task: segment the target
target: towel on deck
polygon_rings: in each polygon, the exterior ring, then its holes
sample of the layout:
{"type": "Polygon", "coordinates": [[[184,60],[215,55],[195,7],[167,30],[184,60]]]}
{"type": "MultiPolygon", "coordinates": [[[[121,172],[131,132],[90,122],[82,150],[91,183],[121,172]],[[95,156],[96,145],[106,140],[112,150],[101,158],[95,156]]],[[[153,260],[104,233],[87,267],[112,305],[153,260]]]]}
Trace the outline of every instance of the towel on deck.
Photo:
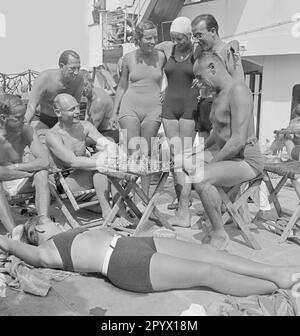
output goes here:
{"type": "Polygon", "coordinates": [[[256,295],[245,298],[239,298],[228,296],[227,297],[224,302],[215,302],[210,305],[208,309],[208,315],[213,316],[300,316],[300,299],[290,290],[279,290],[271,295],[256,295]]]}

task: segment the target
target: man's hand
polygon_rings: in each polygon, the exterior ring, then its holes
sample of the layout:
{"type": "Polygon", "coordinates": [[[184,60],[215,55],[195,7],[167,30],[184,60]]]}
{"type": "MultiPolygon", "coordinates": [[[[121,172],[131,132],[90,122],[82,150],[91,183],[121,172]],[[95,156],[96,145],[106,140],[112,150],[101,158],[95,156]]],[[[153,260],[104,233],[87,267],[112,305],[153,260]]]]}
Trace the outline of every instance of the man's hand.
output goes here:
{"type": "Polygon", "coordinates": [[[109,121],[109,128],[113,130],[117,130],[119,129],[118,116],[114,114],[109,121]]]}

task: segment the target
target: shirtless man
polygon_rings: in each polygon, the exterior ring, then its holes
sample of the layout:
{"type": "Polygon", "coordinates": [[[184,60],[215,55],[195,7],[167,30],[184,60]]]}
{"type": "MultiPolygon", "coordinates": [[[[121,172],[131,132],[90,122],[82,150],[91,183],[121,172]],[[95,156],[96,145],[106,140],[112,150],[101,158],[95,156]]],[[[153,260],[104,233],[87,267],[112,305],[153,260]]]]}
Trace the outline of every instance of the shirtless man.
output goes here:
{"type": "Polygon", "coordinates": [[[46,144],[52,154],[53,159],[57,166],[61,168],[72,168],[77,169],[66,178],[66,182],[72,192],[81,191],[94,188],[101,206],[103,219],[107,216],[110,210],[109,195],[109,185],[107,177],[99,173],[96,168],[103,163],[107,155],[111,156],[117,153],[116,144],[103,137],[89,121],[79,121],[79,105],[76,99],[72,96],[68,94],[59,94],[54,101],[54,109],[59,121],[53,128],[46,133],[46,144]],[[99,152],[90,158],[86,151],[86,141],[88,137],[93,140],[96,147],[99,152]]]}
{"type": "Polygon", "coordinates": [[[69,50],[65,50],[61,55],[59,59],[59,69],[54,69],[43,71],[35,80],[30,96],[25,117],[26,121],[29,123],[31,122],[38,108],[39,108],[40,114],[39,121],[34,121],[33,126],[36,130],[48,128],[52,128],[58,121],[53,109],[53,103],[56,96],[61,93],[67,93],[74,96],[78,103],[80,103],[83,89],[83,79],[81,75],[79,75],[80,65],[80,56],[75,51],[69,50]]]}
{"type": "Polygon", "coordinates": [[[113,100],[106,92],[106,91],[100,88],[95,88],[90,74],[87,70],[81,69],[80,72],[84,80],[84,86],[83,95],[88,99],[87,103],[86,120],[90,121],[98,130],[102,135],[109,138],[118,144],[119,141],[119,133],[117,129],[112,129],[110,121],[112,116],[113,108],[113,100]]]}
{"type": "Polygon", "coordinates": [[[201,200],[204,208],[209,218],[212,225],[212,232],[206,237],[208,243],[217,248],[222,250],[226,248],[229,238],[223,227],[221,211],[221,199],[216,187],[231,187],[243,182],[250,180],[256,177],[263,171],[264,161],[255,135],[253,109],[253,101],[251,92],[244,82],[234,80],[227,71],[223,62],[218,55],[210,52],[203,52],[200,58],[197,59],[194,65],[194,72],[196,77],[203,85],[215,90],[216,94],[212,107],[210,118],[212,123],[212,133],[207,139],[205,143],[205,150],[209,148],[214,144],[217,145],[218,150],[208,164],[204,168],[204,176],[200,176],[194,173],[190,167],[184,167],[188,171],[201,200]]]}
{"type": "Polygon", "coordinates": [[[48,169],[49,163],[48,154],[42,146],[36,133],[31,126],[24,124],[24,118],[26,109],[21,99],[17,96],[6,94],[0,94],[0,177],[0,181],[4,181],[0,185],[0,218],[7,231],[11,232],[15,225],[5,194],[12,196],[18,193],[24,194],[32,191],[35,185],[35,196],[37,213],[47,219],[50,201],[50,193],[48,183],[48,169]],[[25,154],[25,162],[23,162],[25,149],[28,145],[30,153],[25,154]]]}
{"type": "Polygon", "coordinates": [[[197,58],[202,51],[209,51],[218,54],[224,63],[226,68],[228,72],[234,79],[244,81],[244,73],[242,64],[241,59],[239,55],[239,45],[238,41],[232,41],[228,43],[222,41],[219,35],[219,26],[215,18],[210,14],[203,14],[196,17],[192,22],[192,28],[193,38],[198,47],[195,51],[195,58],[197,58]]]}

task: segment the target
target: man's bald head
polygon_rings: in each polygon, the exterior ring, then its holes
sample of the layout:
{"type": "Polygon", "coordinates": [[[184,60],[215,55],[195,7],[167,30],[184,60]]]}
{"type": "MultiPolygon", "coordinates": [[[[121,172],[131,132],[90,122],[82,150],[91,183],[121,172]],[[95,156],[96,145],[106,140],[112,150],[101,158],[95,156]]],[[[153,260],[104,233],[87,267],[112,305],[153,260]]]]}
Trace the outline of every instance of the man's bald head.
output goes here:
{"type": "Polygon", "coordinates": [[[71,108],[75,106],[78,106],[78,102],[77,101],[72,95],[64,93],[57,95],[54,100],[54,109],[57,111],[67,111],[71,108]]]}
{"type": "Polygon", "coordinates": [[[212,88],[216,88],[221,77],[225,77],[229,75],[228,74],[224,64],[221,58],[216,53],[210,52],[202,52],[195,61],[193,69],[195,76],[204,86],[212,88]]]}
{"type": "Polygon", "coordinates": [[[67,104],[75,101],[77,102],[75,98],[71,95],[70,94],[62,93],[57,95],[54,100],[54,105],[57,107],[62,107],[67,104]]]}
{"type": "Polygon", "coordinates": [[[219,55],[213,52],[204,51],[198,56],[195,62],[195,67],[200,66],[207,67],[211,64],[214,64],[215,66],[216,67],[225,69],[225,66],[222,60],[219,55]]]}

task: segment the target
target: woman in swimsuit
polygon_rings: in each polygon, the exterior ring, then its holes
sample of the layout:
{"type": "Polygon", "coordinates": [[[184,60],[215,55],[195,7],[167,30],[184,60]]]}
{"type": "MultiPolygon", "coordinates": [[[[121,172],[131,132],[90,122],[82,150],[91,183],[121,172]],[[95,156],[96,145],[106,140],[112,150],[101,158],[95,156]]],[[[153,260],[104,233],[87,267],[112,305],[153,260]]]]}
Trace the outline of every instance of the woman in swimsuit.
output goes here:
{"type": "MultiPolygon", "coordinates": [[[[161,112],[160,91],[163,74],[163,68],[165,61],[165,57],[163,53],[155,49],[158,33],[155,25],[150,21],[140,22],[136,28],[136,43],[139,47],[135,50],[123,56],[121,76],[115,99],[112,121],[118,117],[120,128],[127,131],[127,146],[128,154],[137,156],[148,157],[151,152],[151,138],[156,137],[161,124],[161,112]],[[136,149],[140,146],[140,151],[136,149]]],[[[148,194],[150,182],[150,178],[144,177],[142,181],[143,190],[148,194]]]]}
{"type": "MultiPolygon", "coordinates": [[[[156,46],[157,49],[163,50],[167,58],[167,62],[164,69],[168,80],[168,85],[162,111],[163,124],[165,133],[170,142],[171,154],[173,160],[175,155],[180,154],[184,151],[192,148],[196,133],[194,116],[197,111],[197,98],[199,94],[197,88],[192,88],[194,79],[193,66],[194,61],[191,25],[190,19],[183,17],[179,17],[173,21],[170,30],[170,34],[173,42],[166,41],[156,46]]],[[[170,220],[170,224],[173,225],[189,227],[191,224],[191,217],[188,209],[188,205],[191,189],[191,184],[187,182],[187,175],[183,172],[175,172],[174,177],[175,189],[178,201],[179,201],[177,214],[170,220]]]]}
{"type": "Polygon", "coordinates": [[[300,272],[300,266],[276,266],[255,262],[241,257],[218,251],[207,245],[203,245],[166,238],[140,237],[120,237],[102,229],[89,231],[83,228],[63,232],[55,223],[39,224],[39,218],[35,217],[29,220],[24,227],[24,233],[30,243],[37,246],[29,245],[0,235],[0,249],[9,254],[16,256],[34,267],[44,267],[86,273],[101,273],[109,279],[111,283],[122,289],[142,293],[199,287],[207,287],[222,293],[237,296],[245,296],[259,294],[269,294],[280,288],[289,289],[294,285],[293,276],[300,272]]]}

